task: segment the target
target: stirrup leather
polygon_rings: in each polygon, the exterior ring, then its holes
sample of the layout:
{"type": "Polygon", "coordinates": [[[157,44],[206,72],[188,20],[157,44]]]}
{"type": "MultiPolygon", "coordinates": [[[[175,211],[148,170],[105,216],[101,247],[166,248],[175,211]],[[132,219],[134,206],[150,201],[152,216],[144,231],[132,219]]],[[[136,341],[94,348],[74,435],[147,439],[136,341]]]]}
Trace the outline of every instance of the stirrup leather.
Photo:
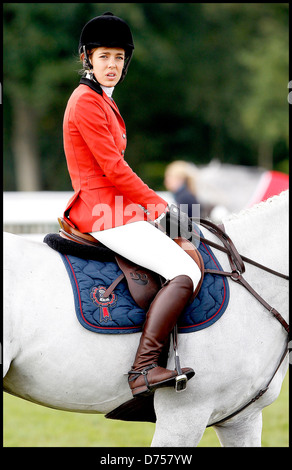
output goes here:
{"type": "Polygon", "coordinates": [[[185,390],[187,386],[188,379],[187,375],[182,373],[179,356],[178,353],[178,328],[177,323],[172,331],[173,345],[175,356],[175,371],[176,369],[178,375],[175,378],[176,382],[175,383],[175,388],[176,392],[180,392],[185,390]]]}

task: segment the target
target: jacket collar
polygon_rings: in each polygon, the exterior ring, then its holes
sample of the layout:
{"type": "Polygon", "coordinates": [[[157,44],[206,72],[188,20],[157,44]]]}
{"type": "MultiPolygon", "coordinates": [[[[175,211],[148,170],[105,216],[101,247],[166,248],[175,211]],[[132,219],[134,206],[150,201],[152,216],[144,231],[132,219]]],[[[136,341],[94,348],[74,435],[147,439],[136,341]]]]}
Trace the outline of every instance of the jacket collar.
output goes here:
{"type": "Polygon", "coordinates": [[[93,90],[100,94],[101,95],[103,95],[103,92],[98,82],[96,82],[87,78],[82,77],[80,80],[80,84],[84,84],[88,86],[93,90]]]}
{"type": "Polygon", "coordinates": [[[102,89],[99,83],[94,81],[87,78],[82,77],[80,80],[80,84],[84,84],[86,85],[96,92],[101,95],[108,104],[119,114],[120,114],[117,106],[114,101],[110,99],[102,89]]]}

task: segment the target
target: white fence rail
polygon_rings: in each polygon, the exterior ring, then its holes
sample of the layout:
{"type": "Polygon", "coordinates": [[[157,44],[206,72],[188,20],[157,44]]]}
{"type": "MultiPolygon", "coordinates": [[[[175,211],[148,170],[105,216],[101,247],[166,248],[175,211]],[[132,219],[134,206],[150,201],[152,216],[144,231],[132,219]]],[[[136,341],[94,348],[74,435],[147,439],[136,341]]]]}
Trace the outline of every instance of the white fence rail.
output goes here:
{"type": "MultiPolygon", "coordinates": [[[[73,192],[4,192],[3,205],[4,223],[3,227],[4,231],[16,234],[38,234],[55,233],[59,231],[58,217],[62,216],[65,207],[73,192]]],[[[166,191],[157,193],[169,202],[173,202],[171,194],[166,191]]]]}
{"type": "Polygon", "coordinates": [[[70,192],[4,192],[4,204],[3,208],[4,220],[4,231],[17,234],[38,234],[58,231],[58,217],[62,215],[67,202],[73,193],[70,192]]]}

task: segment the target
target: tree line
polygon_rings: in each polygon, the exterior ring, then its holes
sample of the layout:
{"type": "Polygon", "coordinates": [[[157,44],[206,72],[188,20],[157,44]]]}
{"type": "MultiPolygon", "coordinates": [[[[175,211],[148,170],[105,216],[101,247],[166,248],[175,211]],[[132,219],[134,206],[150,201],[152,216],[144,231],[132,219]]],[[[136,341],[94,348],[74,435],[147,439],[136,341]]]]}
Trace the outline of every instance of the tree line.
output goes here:
{"type": "Polygon", "coordinates": [[[198,165],[205,164],[215,158],[227,163],[253,165],[288,172],[288,61],[289,3],[11,3],[4,3],[3,10],[4,190],[71,190],[62,143],[62,122],[67,100],[79,82],[81,65],[77,50],[81,29],[88,20],[109,10],[125,19],[131,28],[135,44],[134,55],[125,81],[116,87],[113,96],[126,122],[128,139],[128,146],[125,157],[132,168],[150,185],[157,190],[163,189],[163,175],[165,167],[171,161],[179,159],[191,161],[198,165]]]}

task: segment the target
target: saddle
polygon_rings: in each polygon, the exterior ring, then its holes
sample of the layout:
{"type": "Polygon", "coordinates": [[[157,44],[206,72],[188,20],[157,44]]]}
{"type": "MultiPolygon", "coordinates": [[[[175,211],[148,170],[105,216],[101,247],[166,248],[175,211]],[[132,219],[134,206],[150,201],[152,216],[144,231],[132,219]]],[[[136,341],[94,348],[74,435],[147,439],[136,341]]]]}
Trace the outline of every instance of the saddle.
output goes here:
{"type": "MultiPolygon", "coordinates": [[[[160,289],[164,281],[161,276],[154,272],[138,265],[115,253],[115,259],[122,273],[107,289],[104,294],[105,298],[109,297],[112,292],[122,279],[126,279],[128,286],[130,292],[137,305],[147,311],[149,306],[160,289]]],[[[80,232],[77,228],[73,227],[63,218],[58,218],[60,228],[59,233],[62,238],[87,246],[101,246],[101,243],[89,234],[80,232]]],[[[186,239],[182,237],[178,237],[173,240],[195,261],[202,273],[201,279],[190,301],[196,296],[201,287],[204,276],[204,263],[201,255],[194,245],[186,239]]]]}

